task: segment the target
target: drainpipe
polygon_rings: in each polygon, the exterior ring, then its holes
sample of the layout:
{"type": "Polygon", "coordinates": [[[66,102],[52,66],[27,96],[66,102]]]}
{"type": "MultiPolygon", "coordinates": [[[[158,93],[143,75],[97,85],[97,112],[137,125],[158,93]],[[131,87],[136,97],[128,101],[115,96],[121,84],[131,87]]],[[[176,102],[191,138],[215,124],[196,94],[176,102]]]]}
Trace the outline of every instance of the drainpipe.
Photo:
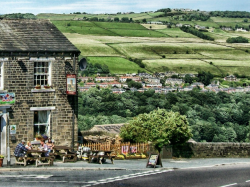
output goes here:
{"type": "Polygon", "coordinates": [[[7,166],[10,166],[11,161],[10,160],[10,142],[9,141],[10,135],[9,120],[9,111],[7,114],[7,156],[8,154],[7,159],[7,166]]]}

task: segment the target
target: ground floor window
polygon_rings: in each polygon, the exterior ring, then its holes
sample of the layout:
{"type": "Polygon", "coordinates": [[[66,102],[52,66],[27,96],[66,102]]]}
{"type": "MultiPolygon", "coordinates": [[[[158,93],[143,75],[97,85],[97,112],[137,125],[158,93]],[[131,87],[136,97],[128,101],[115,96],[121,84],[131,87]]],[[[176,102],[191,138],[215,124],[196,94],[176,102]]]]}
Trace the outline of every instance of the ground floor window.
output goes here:
{"type": "Polygon", "coordinates": [[[50,111],[46,111],[47,110],[43,111],[34,111],[34,133],[35,137],[37,135],[44,135],[49,136],[50,134],[49,135],[50,126],[49,121],[50,123],[50,111]]]}

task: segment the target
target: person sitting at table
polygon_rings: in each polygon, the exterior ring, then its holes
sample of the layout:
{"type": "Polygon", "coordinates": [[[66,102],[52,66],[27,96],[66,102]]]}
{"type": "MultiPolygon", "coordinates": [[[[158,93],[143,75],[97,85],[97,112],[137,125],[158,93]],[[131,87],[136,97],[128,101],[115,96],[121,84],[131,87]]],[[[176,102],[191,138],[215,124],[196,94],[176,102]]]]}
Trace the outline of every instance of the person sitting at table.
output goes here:
{"type": "Polygon", "coordinates": [[[32,148],[32,146],[30,141],[27,141],[27,145],[25,147],[26,149],[31,150],[32,148]]]}
{"type": "Polygon", "coordinates": [[[48,138],[48,140],[47,145],[49,150],[53,150],[54,146],[54,143],[53,143],[51,138],[48,138]]]}
{"type": "Polygon", "coordinates": [[[18,144],[15,149],[14,154],[16,157],[24,157],[26,153],[28,150],[29,149],[25,148],[24,143],[25,145],[25,140],[22,140],[21,143],[18,144]]]}
{"type": "Polygon", "coordinates": [[[48,149],[47,143],[46,145],[44,140],[42,140],[41,143],[41,145],[39,149],[42,151],[46,151],[45,155],[46,157],[49,156],[48,149]]]}
{"type": "Polygon", "coordinates": [[[54,143],[53,143],[51,138],[48,138],[48,142],[46,143],[48,148],[48,155],[51,151],[52,153],[52,151],[54,147],[54,143]]]}

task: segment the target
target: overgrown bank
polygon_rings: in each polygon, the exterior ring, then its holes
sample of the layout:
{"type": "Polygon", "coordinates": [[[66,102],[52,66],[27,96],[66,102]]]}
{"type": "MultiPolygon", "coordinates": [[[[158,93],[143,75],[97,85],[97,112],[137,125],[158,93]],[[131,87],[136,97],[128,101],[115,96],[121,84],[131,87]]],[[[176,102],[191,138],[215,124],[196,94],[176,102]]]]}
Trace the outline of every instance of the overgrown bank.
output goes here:
{"type": "Polygon", "coordinates": [[[238,93],[228,94],[224,92],[220,92],[217,94],[213,92],[202,93],[198,89],[188,92],[183,92],[162,94],[156,93],[152,90],[149,90],[143,93],[127,91],[127,92],[120,94],[114,94],[108,89],[100,89],[93,88],[88,91],[80,93],[79,102],[79,129],[84,130],[90,129],[93,125],[100,124],[122,123],[127,121],[133,117],[143,113],[148,113],[153,110],[159,108],[163,108],[169,111],[171,110],[187,116],[194,140],[198,142],[249,142],[249,136],[250,128],[249,124],[250,116],[250,93],[238,93]]]}

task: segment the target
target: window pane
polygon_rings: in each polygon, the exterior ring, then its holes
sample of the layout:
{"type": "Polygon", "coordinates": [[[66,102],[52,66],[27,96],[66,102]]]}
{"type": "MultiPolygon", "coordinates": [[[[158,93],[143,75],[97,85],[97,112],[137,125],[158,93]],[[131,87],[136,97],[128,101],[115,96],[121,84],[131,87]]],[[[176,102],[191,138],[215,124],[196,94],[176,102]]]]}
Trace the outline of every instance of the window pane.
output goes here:
{"type": "Polygon", "coordinates": [[[47,111],[38,111],[38,119],[39,123],[48,123],[48,118],[47,111]]]}
{"type": "Polygon", "coordinates": [[[35,111],[34,114],[34,124],[37,124],[38,122],[38,111],[35,111]]]}

